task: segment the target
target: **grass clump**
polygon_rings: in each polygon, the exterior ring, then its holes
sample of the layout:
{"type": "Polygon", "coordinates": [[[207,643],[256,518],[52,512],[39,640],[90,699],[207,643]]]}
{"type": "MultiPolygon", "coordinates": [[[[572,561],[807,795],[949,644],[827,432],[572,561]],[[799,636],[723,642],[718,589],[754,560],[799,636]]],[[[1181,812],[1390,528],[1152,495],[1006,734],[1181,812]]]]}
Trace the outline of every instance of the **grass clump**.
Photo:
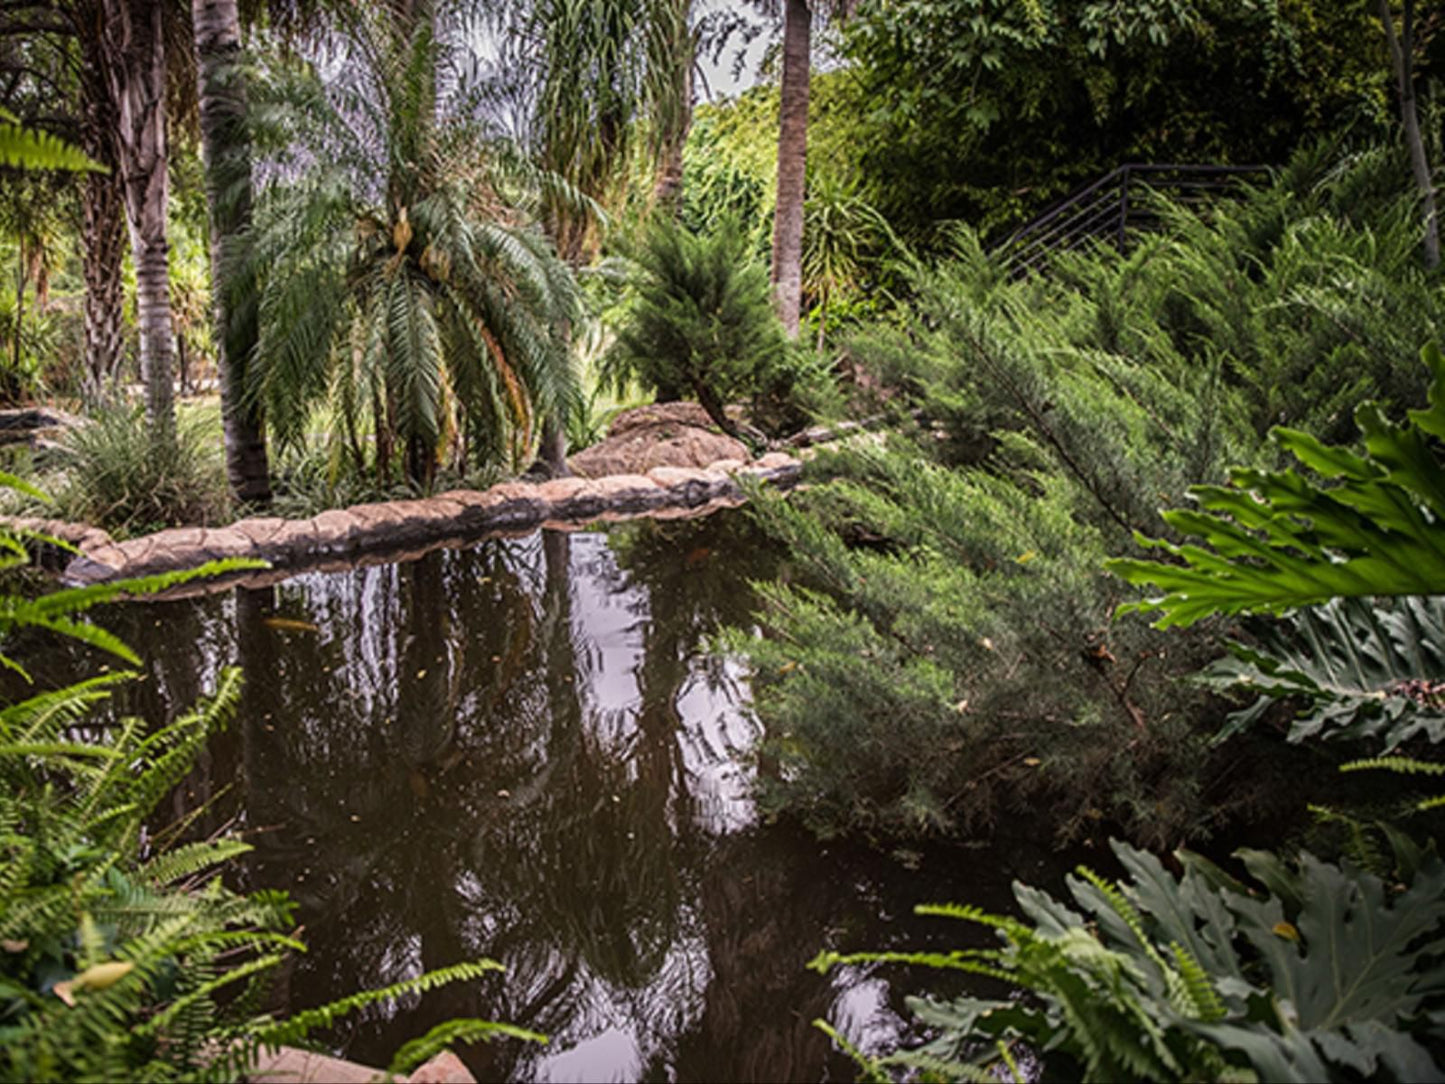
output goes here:
{"type": "Polygon", "coordinates": [[[231,508],[223,459],[219,417],[210,411],[193,410],[180,413],[173,442],[154,442],[140,409],[114,408],[99,412],[91,423],[68,432],[56,456],[61,473],[56,482],[53,516],[103,527],[117,535],[135,535],[179,525],[212,525],[229,520],[231,508]]]}

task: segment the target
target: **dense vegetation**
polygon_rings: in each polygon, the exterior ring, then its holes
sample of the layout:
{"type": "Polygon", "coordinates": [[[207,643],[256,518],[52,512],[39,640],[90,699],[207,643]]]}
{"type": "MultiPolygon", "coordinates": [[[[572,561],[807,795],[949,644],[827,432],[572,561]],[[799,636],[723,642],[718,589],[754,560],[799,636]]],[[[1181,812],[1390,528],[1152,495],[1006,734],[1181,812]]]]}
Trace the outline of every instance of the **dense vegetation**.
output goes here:
{"type": "MultiPolygon", "coordinates": [[[[935,909],[997,930],[998,949],[819,957],[818,968],[898,959],[1005,980],[1031,996],[918,1001],[927,1044],[891,1055],[856,1052],[865,1076],[1108,1078],[1438,1078],[1443,873],[1431,839],[1443,801],[1410,785],[1444,773],[1431,748],[1445,737],[1444,499],[1445,330],[1433,164],[1442,160],[1437,6],[1349,0],[788,0],[712,10],[681,0],[237,4],[228,0],[18,0],[0,15],[0,400],[64,402],[87,420],[16,464],[55,493],[60,513],[134,535],[168,524],[216,524],[257,505],[285,513],[566,468],[567,443],[597,439],[617,403],[695,398],[718,428],[761,452],[821,420],[850,435],[813,453],[796,493],[752,493],[751,515],[789,554],[786,573],[761,585],[760,627],[723,631],[717,644],[751,671],[760,807],[770,816],[883,844],[985,838],[1007,816],[1058,842],[1112,837],[1121,877],[1084,871],[1067,885],[1077,910],[1042,889],[1018,886],[1018,915],[935,909]],[[1062,195],[1128,161],[1252,164],[1269,169],[1186,202],[1139,190],[1148,229],[1103,228],[1019,271],[997,242],[1062,195]],[[762,35],[770,38],[756,86],[704,104],[696,74],[762,35]],[[1253,886],[1192,851],[1248,835],[1275,850],[1240,852],[1253,886]],[[1329,979],[1362,974],[1363,994],[1329,979]]],[[[333,1015],[330,1009],[276,1023],[261,1013],[262,982],[292,945],[284,900],[225,889],[215,870],[245,846],[231,839],[141,847],[149,816],[232,706],[231,673],[211,699],[178,723],[101,732],[85,721],[113,678],[0,706],[1,1055],[8,1077],[215,1075],[333,1015]]],[[[36,624],[129,658],[123,645],[70,615],[116,593],[24,594],[0,598],[0,636],[36,624]]],[[[461,1020],[398,1058],[499,1029],[461,1020]]],[[[0,534],[10,564],[26,550],[0,534]]]]}

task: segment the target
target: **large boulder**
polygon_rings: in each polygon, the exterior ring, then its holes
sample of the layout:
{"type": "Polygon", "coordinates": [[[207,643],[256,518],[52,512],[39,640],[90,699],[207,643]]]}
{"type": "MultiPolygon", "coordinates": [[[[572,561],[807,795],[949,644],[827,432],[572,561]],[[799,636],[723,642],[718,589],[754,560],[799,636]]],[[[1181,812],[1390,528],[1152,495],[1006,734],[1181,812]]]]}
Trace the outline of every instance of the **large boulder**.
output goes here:
{"type": "Polygon", "coordinates": [[[596,478],[622,474],[639,475],[658,467],[705,467],[719,460],[749,460],[749,451],[743,443],[718,431],[704,410],[697,403],[676,402],[648,405],[623,412],[613,421],[606,439],[570,457],[569,465],[574,473],[583,477],[596,478]]]}

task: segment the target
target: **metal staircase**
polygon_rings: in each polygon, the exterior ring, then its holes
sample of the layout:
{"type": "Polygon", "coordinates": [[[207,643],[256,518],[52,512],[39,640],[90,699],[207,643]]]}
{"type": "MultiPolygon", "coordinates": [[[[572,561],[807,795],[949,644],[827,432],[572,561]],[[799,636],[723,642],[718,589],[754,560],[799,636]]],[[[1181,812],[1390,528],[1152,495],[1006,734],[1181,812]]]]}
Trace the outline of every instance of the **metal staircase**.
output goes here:
{"type": "Polygon", "coordinates": [[[1206,204],[1220,197],[1239,192],[1246,182],[1268,180],[1271,167],[1131,163],[1122,166],[1060,201],[1008,237],[993,250],[1010,273],[1019,276],[1041,269],[1052,254],[1095,240],[1109,241],[1125,251],[1131,235],[1158,225],[1149,193],[1160,193],[1182,204],[1206,204]]]}

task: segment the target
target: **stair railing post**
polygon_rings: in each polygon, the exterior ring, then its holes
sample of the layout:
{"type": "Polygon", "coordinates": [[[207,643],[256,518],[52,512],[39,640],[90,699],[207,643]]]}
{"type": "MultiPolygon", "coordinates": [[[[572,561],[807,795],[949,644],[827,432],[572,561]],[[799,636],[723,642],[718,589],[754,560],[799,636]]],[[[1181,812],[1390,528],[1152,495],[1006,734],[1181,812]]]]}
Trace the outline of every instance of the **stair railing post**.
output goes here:
{"type": "Polygon", "coordinates": [[[1117,246],[1120,252],[1124,252],[1126,225],[1130,205],[1129,194],[1129,183],[1132,170],[1129,165],[1125,165],[1122,170],[1121,183],[1121,193],[1119,219],[1117,231],[1117,246]]]}

